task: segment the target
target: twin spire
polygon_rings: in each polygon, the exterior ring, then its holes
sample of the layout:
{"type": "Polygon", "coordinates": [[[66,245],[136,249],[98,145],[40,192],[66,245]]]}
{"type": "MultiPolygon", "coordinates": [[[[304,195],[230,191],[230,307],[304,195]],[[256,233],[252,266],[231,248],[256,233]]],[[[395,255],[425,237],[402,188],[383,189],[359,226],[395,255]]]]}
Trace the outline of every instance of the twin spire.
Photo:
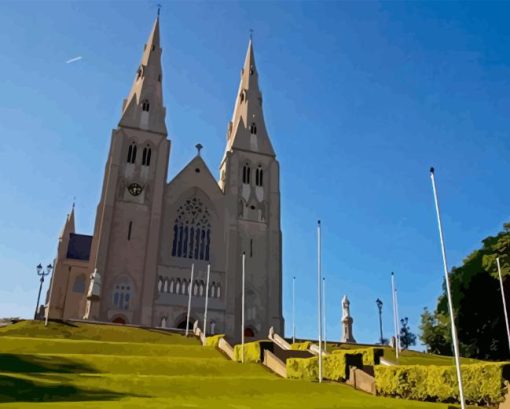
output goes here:
{"type": "Polygon", "coordinates": [[[262,102],[262,96],[258,84],[258,73],[255,62],[252,39],[250,39],[244,65],[241,71],[241,78],[232,119],[229,124],[227,132],[227,145],[226,150],[239,149],[253,151],[271,156],[275,156],[266,128],[263,115],[262,102]]]}
{"type": "Polygon", "coordinates": [[[148,131],[167,135],[165,120],[166,109],[163,105],[162,86],[162,77],[161,56],[162,50],[160,44],[159,15],[155,21],[147,42],[145,45],[141,61],[136,73],[134,81],[128,96],[124,101],[121,120],[120,119],[119,126],[143,129],[148,131]]]}
{"type": "MultiPolygon", "coordinates": [[[[162,76],[159,19],[159,14],[155,21],[144,50],[143,55],[128,97],[124,101],[122,115],[119,126],[142,129],[148,131],[167,135],[165,120],[166,109],[163,105],[162,88],[162,76]]],[[[229,124],[227,135],[227,151],[238,149],[252,151],[272,156],[276,156],[267,133],[262,110],[262,96],[258,84],[258,74],[255,62],[252,39],[250,38],[243,68],[241,72],[241,78],[232,119],[229,124]]]]}

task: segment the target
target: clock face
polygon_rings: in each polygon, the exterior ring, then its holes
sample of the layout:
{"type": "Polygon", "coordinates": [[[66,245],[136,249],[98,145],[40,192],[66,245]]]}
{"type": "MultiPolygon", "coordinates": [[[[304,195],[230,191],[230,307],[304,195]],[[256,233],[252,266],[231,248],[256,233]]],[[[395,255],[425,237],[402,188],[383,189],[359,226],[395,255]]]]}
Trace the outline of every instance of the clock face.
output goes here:
{"type": "Polygon", "coordinates": [[[128,186],[128,190],[129,192],[132,196],[136,196],[140,195],[143,190],[143,187],[137,183],[133,183],[128,186]]]}

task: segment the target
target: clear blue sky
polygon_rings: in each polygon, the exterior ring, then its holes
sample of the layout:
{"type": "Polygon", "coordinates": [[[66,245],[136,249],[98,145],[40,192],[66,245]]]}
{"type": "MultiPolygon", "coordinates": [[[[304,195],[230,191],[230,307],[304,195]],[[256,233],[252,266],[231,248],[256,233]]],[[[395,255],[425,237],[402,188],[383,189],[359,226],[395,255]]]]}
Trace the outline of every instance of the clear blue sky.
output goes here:
{"type": "MultiPolygon", "coordinates": [[[[409,317],[412,329],[416,331],[423,306],[434,307],[442,285],[441,261],[428,167],[436,165],[450,264],[456,265],[488,235],[496,233],[504,222],[510,220],[510,81],[510,3],[400,2],[165,2],[161,14],[165,102],[171,143],[170,178],[194,156],[196,142],[204,145],[203,156],[216,176],[224,148],[226,130],[232,111],[250,28],[254,28],[254,44],[264,102],[267,126],[281,166],[284,296],[287,334],[291,325],[291,276],[297,276],[297,336],[316,337],[316,220],[323,220],[323,272],[327,279],[327,332],[330,339],[340,338],[341,296],[349,295],[356,339],[362,342],[375,342],[378,337],[376,298],[382,298],[385,335],[391,334],[390,271],[396,271],[401,315],[409,317]]],[[[122,100],[127,95],[156,12],[155,2],[25,2],[0,1],[0,139],[1,198],[0,203],[0,316],[32,316],[38,287],[35,265],[53,261],[58,236],[76,195],[77,230],[82,233],[91,234],[112,130],[118,123],[122,100]],[[64,62],[79,55],[84,59],[68,65],[64,62]]]]}

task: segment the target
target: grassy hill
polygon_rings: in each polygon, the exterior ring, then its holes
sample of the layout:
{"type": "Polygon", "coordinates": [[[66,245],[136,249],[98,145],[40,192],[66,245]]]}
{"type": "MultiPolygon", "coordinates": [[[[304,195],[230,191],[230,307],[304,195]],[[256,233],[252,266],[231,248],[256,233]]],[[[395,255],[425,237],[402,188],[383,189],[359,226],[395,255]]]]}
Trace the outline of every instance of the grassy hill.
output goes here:
{"type": "Polygon", "coordinates": [[[381,398],[365,394],[342,384],[321,384],[281,379],[259,364],[241,364],[230,361],[213,347],[202,347],[196,339],[160,331],[106,325],[49,323],[48,328],[38,322],[25,321],[0,328],[0,409],[49,408],[53,409],[90,407],[95,409],[138,408],[148,409],[179,408],[225,408],[242,409],[263,408],[272,409],[321,408],[364,409],[387,408],[445,409],[452,406],[439,404],[381,398]]]}

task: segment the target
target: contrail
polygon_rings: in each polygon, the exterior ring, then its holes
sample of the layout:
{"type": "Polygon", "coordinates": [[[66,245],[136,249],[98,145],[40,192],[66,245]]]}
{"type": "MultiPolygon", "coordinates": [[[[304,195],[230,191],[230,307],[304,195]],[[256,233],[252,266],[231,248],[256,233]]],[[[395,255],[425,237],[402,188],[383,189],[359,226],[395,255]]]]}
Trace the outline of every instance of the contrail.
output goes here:
{"type": "Polygon", "coordinates": [[[66,64],[69,64],[80,60],[84,57],[81,56],[80,56],[73,58],[66,61],[66,64]]]}

